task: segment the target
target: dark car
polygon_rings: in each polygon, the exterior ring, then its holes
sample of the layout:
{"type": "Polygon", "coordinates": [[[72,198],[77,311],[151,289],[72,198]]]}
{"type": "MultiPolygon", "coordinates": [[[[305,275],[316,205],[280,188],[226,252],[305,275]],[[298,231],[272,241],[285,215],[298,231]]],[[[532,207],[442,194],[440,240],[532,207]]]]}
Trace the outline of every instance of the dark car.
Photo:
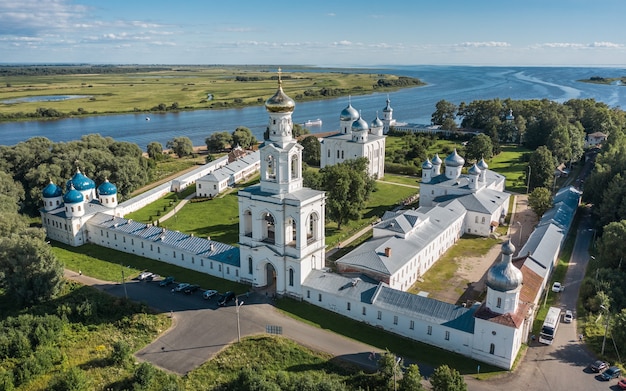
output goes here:
{"type": "Polygon", "coordinates": [[[174,281],[174,277],[172,276],[168,276],[159,282],[159,286],[164,287],[169,285],[173,283],[174,281]]]}
{"type": "Polygon", "coordinates": [[[590,364],[590,369],[594,372],[598,373],[604,371],[607,367],[608,369],[608,365],[607,363],[600,360],[598,360],[590,364]]]}
{"type": "Polygon", "coordinates": [[[228,291],[219,297],[218,301],[218,305],[220,306],[224,306],[229,302],[235,300],[235,293],[231,291],[228,291]]]}
{"type": "Polygon", "coordinates": [[[615,366],[611,366],[600,375],[601,380],[608,381],[614,378],[615,378],[619,377],[621,373],[621,369],[619,367],[615,366]]]}
{"type": "Polygon", "coordinates": [[[200,288],[199,285],[190,285],[185,288],[184,288],[183,292],[188,295],[193,293],[197,291],[200,288]]]}

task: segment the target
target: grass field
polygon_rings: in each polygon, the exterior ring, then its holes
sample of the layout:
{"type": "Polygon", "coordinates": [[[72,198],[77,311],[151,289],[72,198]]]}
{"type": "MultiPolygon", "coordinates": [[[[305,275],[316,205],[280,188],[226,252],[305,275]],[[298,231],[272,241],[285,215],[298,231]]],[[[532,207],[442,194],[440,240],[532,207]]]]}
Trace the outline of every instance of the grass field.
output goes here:
{"type": "MultiPolygon", "coordinates": [[[[180,66],[168,70],[140,73],[112,74],[83,74],[40,76],[18,76],[2,77],[0,81],[0,101],[36,96],[63,95],[85,96],[80,98],[60,101],[28,102],[6,104],[0,102],[0,113],[31,113],[41,107],[52,108],[63,113],[72,113],[86,115],[128,112],[147,112],[162,103],[169,109],[176,102],[178,109],[230,108],[261,104],[276,91],[276,69],[263,69],[259,67],[226,66],[220,67],[180,66]]],[[[380,88],[376,84],[379,79],[395,80],[399,78],[393,75],[344,73],[338,72],[291,72],[283,74],[283,89],[290,96],[299,101],[316,100],[334,97],[338,95],[357,95],[395,90],[399,88],[380,88]],[[321,90],[337,92],[323,94],[321,90]]]]}

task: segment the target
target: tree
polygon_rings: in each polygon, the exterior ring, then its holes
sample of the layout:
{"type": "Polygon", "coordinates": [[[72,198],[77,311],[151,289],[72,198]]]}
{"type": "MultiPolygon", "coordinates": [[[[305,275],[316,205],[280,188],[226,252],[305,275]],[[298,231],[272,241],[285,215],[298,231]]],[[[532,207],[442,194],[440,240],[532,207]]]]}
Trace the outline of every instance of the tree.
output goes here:
{"type": "Polygon", "coordinates": [[[401,391],[423,391],[424,389],[422,383],[422,377],[420,373],[419,368],[417,364],[410,364],[406,369],[399,383],[398,389],[401,391]]]}
{"type": "Polygon", "coordinates": [[[12,299],[19,305],[30,305],[43,302],[55,297],[60,291],[63,285],[63,267],[54,254],[48,244],[44,241],[45,233],[42,229],[29,229],[13,232],[7,236],[0,238],[0,284],[6,292],[10,292],[12,299]]]}
{"type": "Polygon", "coordinates": [[[377,374],[380,378],[381,384],[383,384],[388,388],[394,388],[394,382],[397,382],[401,379],[404,367],[402,358],[395,355],[388,351],[381,354],[377,362],[378,370],[377,374]]]}
{"type": "Polygon", "coordinates": [[[553,129],[548,138],[547,143],[547,147],[555,158],[557,164],[565,162],[569,162],[572,158],[572,154],[570,134],[567,125],[560,125],[553,129]]]}
{"type": "Polygon", "coordinates": [[[304,138],[300,142],[304,149],[302,155],[303,161],[309,165],[319,167],[320,163],[321,145],[318,138],[312,135],[304,138]]]}
{"type": "Polygon", "coordinates": [[[220,152],[226,150],[233,142],[233,138],[231,134],[225,131],[223,132],[217,132],[212,134],[208,137],[205,140],[206,145],[209,152],[220,152]]]}
{"type": "Polygon", "coordinates": [[[529,161],[530,173],[530,180],[529,182],[531,190],[537,187],[543,187],[550,188],[553,186],[554,176],[556,165],[555,160],[550,151],[544,146],[540,146],[532,153],[529,161]]]}
{"type": "Polygon", "coordinates": [[[456,119],[457,105],[445,100],[441,100],[436,103],[436,111],[432,114],[431,119],[431,123],[434,125],[440,125],[442,129],[451,130],[455,130],[457,127],[455,120],[456,119]]]}
{"type": "Polygon", "coordinates": [[[626,238],[626,220],[611,222],[605,226],[599,243],[598,262],[600,262],[604,268],[617,269],[622,264],[626,267],[626,262],[623,258],[626,253],[626,243],[623,238],[626,238]]]}
{"type": "Polygon", "coordinates": [[[617,346],[626,346],[626,308],[623,308],[618,314],[613,317],[613,321],[614,325],[611,330],[611,334],[617,346]]]}
{"type": "Polygon", "coordinates": [[[164,156],[163,153],[163,147],[161,143],[157,142],[152,142],[147,145],[147,153],[149,157],[150,158],[157,161],[162,160],[164,156]]]}
{"type": "Polygon", "coordinates": [[[182,157],[192,155],[194,151],[192,141],[187,137],[181,136],[183,137],[177,137],[173,139],[168,141],[166,145],[167,148],[172,150],[177,156],[182,157]]]}
{"type": "Polygon", "coordinates": [[[489,160],[493,155],[493,147],[492,143],[491,138],[486,135],[481,133],[471,138],[468,142],[465,151],[465,155],[468,160],[478,161],[482,158],[489,160]]]}
{"type": "Polygon", "coordinates": [[[367,159],[362,157],[352,160],[347,160],[338,164],[325,167],[321,170],[323,188],[327,193],[326,209],[327,215],[330,219],[338,224],[338,228],[352,220],[360,219],[362,209],[375,187],[375,180],[367,175],[367,159]]]}
{"type": "Polygon", "coordinates": [[[531,193],[528,197],[528,202],[529,206],[536,214],[540,218],[548,210],[552,207],[552,198],[550,190],[546,188],[542,187],[536,187],[531,193]]]}
{"type": "Polygon", "coordinates": [[[442,365],[437,368],[431,376],[430,381],[433,391],[467,391],[467,385],[461,375],[456,369],[452,369],[446,365],[442,365]]]}
{"type": "Polygon", "coordinates": [[[239,127],[232,133],[232,145],[237,146],[237,145],[244,149],[249,149],[253,146],[257,144],[258,142],[256,138],[252,133],[250,129],[246,127],[239,127]]]}
{"type": "Polygon", "coordinates": [[[309,129],[299,124],[294,124],[292,129],[292,133],[293,137],[297,139],[302,136],[310,133],[309,129]]]}

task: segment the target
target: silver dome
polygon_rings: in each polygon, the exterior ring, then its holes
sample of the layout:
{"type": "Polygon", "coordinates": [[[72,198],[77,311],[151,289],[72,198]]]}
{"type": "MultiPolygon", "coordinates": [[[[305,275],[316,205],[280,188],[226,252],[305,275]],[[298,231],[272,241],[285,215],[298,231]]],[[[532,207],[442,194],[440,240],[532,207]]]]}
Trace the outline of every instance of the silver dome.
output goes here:
{"type": "Polygon", "coordinates": [[[475,164],[468,170],[468,174],[471,175],[480,175],[481,171],[479,167],[475,164]]]}
{"type": "Polygon", "coordinates": [[[353,107],[352,107],[350,103],[346,108],[341,111],[340,116],[340,120],[343,121],[355,121],[360,118],[358,111],[353,107]]]}
{"type": "Polygon", "coordinates": [[[488,169],[488,165],[485,161],[484,158],[480,158],[482,159],[477,163],[478,168],[482,169],[480,170],[484,170],[488,169]]]}
{"type": "Polygon", "coordinates": [[[376,117],[372,122],[371,125],[372,128],[378,128],[383,127],[383,123],[381,119],[377,116],[376,117]]]}
{"type": "Polygon", "coordinates": [[[486,283],[488,287],[494,290],[502,292],[511,291],[516,289],[523,283],[523,276],[521,271],[511,263],[511,256],[514,252],[515,248],[509,240],[502,245],[502,254],[504,255],[500,261],[492,266],[488,271],[486,283]]]}
{"type": "Polygon", "coordinates": [[[464,165],[465,161],[457,152],[456,148],[445,160],[445,165],[449,167],[461,167],[464,165]]]}
{"type": "Polygon", "coordinates": [[[424,163],[423,161],[422,168],[425,169],[432,169],[433,167],[433,166],[430,160],[427,157],[427,159],[424,163]]]}
{"type": "Polygon", "coordinates": [[[366,121],[360,117],[355,121],[353,122],[351,126],[351,130],[354,132],[365,131],[369,131],[369,127],[366,121]]]}
{"type": "Polygon", "coordinates": [[[435,154],[434,158],[432,160],[433,165],[441,165],[442,163],[442,161],[438,154],[435,154]]]}

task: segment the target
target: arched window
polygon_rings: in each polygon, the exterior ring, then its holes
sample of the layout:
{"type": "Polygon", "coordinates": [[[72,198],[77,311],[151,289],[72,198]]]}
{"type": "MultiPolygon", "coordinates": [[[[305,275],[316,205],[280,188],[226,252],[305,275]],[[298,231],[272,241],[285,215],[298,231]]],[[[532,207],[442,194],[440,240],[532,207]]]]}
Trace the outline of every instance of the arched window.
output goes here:
{"type": "Polygon", "coordinates": [[[263,241],[270,244],[275,244],[275,221],[272,215],[268,213],[264,213],[262,221],[263,221],[263,241]]]}
{"type": "Polygon", "coordinates": [[[288,218],[288,225],[286,226],[285,239],[285,243],[289,246],[295,247],[296,246],[297,238],[297,227],[296,220],[292,218],[288,218]]]}
{"type": "Polygon", "coordinates": [[[295,179],[299,178],[300,171],[298,155],[293,154],[291,158],[291,166],[290,164],[291,178],[295,179]]]}
{"type": "Polygon", "coordinates": [[[495,351],[495,344],[491,343],[490,346],[490,354],[492,354],[493,355],[495,351]]]}
{"type": "Polygon", "coordinates": [[[268,180],[272,180],[272,181],[276,179],[276,170],[275,163],[274,159],[272,155],[268,155],[266,158],[266,179],[268,180]]]}
{"type": "Polygon", "coordinates": [[[252,237],[252,218],[250,209],[243,212],[243,227],[244,235],[250,237],[252,237]]]}
{"type": "Polygon", "coordinates": [[[294,271],[291,267],[289,270],[289,286],[294,286],[294,271]]]}
{"type": "Polygon", "coordinates": [[[502,300],[499,296],[497,299],[497,303],[496,306],[497,308],[501,308],[502,304],[502,300]]]}
{"type": "Polygon", "coordinates": [[[318,239],[319,223],[319,217],[316,213],[312,213],[309,217],[307,233],[307,241],[310,242],[314,241],[318,239]]]}
{"type": "Polygon", "coordinates": [[[252,257],[249,257],[248,260],[248,272],[251,276],[253,273],[253,261],[252,257]]]}

